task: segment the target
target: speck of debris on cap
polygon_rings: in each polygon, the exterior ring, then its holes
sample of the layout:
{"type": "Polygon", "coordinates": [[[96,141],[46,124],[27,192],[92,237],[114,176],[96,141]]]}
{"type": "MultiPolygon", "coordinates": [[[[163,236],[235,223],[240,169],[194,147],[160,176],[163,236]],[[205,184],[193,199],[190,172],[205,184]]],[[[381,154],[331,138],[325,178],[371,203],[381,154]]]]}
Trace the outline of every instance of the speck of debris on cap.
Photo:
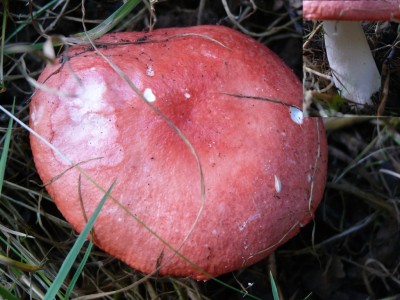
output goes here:
{"type": "Polygon", "coordinates": [[[281,183],[280,179],[275,175],[274,174],[275,185],[275,189],[277,193],[280,193],[281,191],[282,186],[281,183]]]}
{"type": "Polygon", "coordinates": [[[291,118],[294,122],[298,124],[302,124],[303,122],[303,112],[299,109],[293,106],[290,106],[290,114],[291,118]]]}
{"type": "Polygon", "coordinates": [[[152,88],[146,88],[144,91],[143,95],[145,99],[149,102],[153,102],[156,101],[156,97],[151,89],[152,88]]]}

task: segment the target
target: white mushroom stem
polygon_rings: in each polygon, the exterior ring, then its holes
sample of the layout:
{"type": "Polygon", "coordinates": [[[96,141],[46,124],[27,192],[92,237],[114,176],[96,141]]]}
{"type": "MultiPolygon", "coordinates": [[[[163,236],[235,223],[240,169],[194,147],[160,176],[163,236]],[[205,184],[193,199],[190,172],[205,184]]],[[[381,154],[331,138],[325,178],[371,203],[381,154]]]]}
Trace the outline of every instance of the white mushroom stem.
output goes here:
{"type": "Polygon", "coordinates": [[[352,101],[358,106],[372,105],[371,96],[380,89],[381,82],[381,78],[370,49],[360,22],[348,21],[323,21],[323,26],[325,34],[325,43],[327,55],[334,82],[339,91],[341,96],[352,101]]]}

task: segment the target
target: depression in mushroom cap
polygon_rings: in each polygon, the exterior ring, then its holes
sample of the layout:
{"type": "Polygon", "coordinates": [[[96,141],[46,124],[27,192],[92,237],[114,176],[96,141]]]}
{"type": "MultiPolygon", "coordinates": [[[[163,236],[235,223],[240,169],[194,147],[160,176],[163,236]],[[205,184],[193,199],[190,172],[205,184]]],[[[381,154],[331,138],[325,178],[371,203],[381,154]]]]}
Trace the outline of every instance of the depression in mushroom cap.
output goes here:
{"type": "Polygon", "coordinates": [[[140,271],[165,275],[187,276],[197,279],[208,279],[259,261],[299,231],[300,225],[308,222],[322,197],[326,173],[326,140],[322,122],[318,119],[303,118],[301,111],[301,83],[279,58],[263,45],[240,33],[222,26],[200,26],[185,28],[161,29],[146,33],[148,43],[120,45],[119,41],[134,41],[144,33],[112,33],[99,39],[106,47],[98,49],[124,72],[132,83],[128,83],[115,72],[113,68],[95,52],[79,46],[69,48],[69,69],[61,65],[47,66],[38,81],[60,92],[55,94],[38,89],[31,103],[31,127],[54,145],[101,186],[102,190],[32,135],[31,144],[38,172],[44,182],[52,182],[45,187],[64,216],[78,232],[85,226],[85,216],[90,216],[107,189],[116,180],[111,199],[106,202],[94,225],[96,245],[140,271]],[[278,98],[281,103],[267,101],[278,98]],[[129,86],[133,83],[137,93],[129,86]],[[312,183],[307,175],[312,174],[312,183]]]}

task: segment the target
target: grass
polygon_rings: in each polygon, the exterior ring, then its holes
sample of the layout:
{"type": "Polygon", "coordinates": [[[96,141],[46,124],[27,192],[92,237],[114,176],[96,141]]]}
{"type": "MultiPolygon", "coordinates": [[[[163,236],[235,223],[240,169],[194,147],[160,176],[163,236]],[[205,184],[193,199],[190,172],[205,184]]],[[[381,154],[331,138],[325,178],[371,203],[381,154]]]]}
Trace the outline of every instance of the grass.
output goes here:
{"type": "MultiPolygon", "coordinates": [[[[9,149],[11,137],[13,124],[13,119],[10,118],[7,129],[4,139],[2,147],[2,151],[0,161],[0,195],[1,195],[4,178],[4,176],[6,168],[7,161],[9,149]]],[[[11,110],[12,115],[14,113],[14,109],[15,103],[13,103],[12,112],[11,110]]]]}
{"type": "MultiPolygon", "coordinates": [[[[103,252],[88,242],[75,247],[79,237],[64,220],[47,194],[35,169],[30,151],[27,131],[0,112],[0,175],[5,174],[1,180],[0,209],[0,296],[6,299],[42,298],[72,299],[248,299],[253,296],[262,299],[394,299],[400,297],[399,256],[399,180],[394,174],[400,173],[400,121],[396,118],[379,119],[353,118],[327,120],[330,154],[328,184],[324,200],[316,215],[315,225],[306,226],[299,235],[280,248],[273,256],[250,267],[219,277],[217,281],[199,282],[185,278],[145,276],[103,252]],[[61,273],[63,263],[70,272],[61,273]],[[75,255],[75,259],[67,260],[68,255],[75,255]]],[[[1,80],[3,87],[0,103],[20,121],[27,124],[29,99],[34,89],[27,83],[26,76],[36,78],[44,64],[39,51],[45,40],[39,36],[33,20],[50,33],[59,33],[69,37],[82,31],[80,0],[69,6],[63,1],[51,1],[42,7],[34,0],[28,8],[23,1],[11,1],[8,9],[2,6],[2,48],[8,51],[1,51],[1,80]]],[[[251,15],[251,6],[230,6],[231,12],[239,18],[233,18],[262,41],[284,57],[282,49],[293,48],[292,44],[301,41],[292,19],[288,18],[284,8],[274,8],[263,2],[255,1],[258,11],[251,15]],[[272,34],[274,27],[287,28],[272,34]]],[[[225,11],[221,1],[200,1],[195,4],[184,4],[180,1],[161,1],[154,6],[159,26],[184,26],[190,19],[192,24],[221,22],[227,24],[232,16],[225,11]]],[[[139,30],[149,25],[150,8],[140,2],[137,7],[127,9],[127,14],[115,24],[114,30],[139,30]]],[[[103,2],[97,7],[86,6],[86,25],[90,31],[117,11],[121,3],[103,2]]],[[[300,73],[298,60],[290,65],[300,73]]]]}
{"type": "MultiPolygon", "coordinates": [[[[90,218],[71,249],[68,254],[63,263],[57,275],[52,284],[47,291],[44,299],[49,300],[54,299],[59,292],[61,287],[62,286],[83,246],[87,239],[87,237],[90,233],[99,214],[106,200],[108,199],[113,187],[115,183],[113,183],[109,189],[108,189],[96,208],[94,212],[90,218]]],[[[82,271],[90,253],[93,246],[93,242],[90,238],[89,244],[86,250],[82,261],[79,265],[78,269],[74,275],[67,290],[66,295],[62,298],[69,299],[72,291],[82,271]]]]}

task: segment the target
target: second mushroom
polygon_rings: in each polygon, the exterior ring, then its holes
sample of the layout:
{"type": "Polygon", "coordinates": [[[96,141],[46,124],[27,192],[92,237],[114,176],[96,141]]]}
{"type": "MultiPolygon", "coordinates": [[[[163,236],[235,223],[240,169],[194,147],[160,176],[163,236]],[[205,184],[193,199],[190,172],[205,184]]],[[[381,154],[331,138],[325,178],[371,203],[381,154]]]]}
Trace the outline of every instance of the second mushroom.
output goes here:
{"type": "Polygon", "coordinates": [[[309,20],[323,20],[323,26],[326,52],[332,75],[333,80],[340,93],[341,96],[351,101],[357,110],[373,104],[372,99],[373,95],[380,90],[381,82],[381,77],[378,69],[370,49],[360,21],[374,21],[393,20],[400,17],[400,13],[397,1],[370,1],[366,0],[360,1],[320,1],[306,0],[303,5],[304,13],[304,19],[309,20]]]}

